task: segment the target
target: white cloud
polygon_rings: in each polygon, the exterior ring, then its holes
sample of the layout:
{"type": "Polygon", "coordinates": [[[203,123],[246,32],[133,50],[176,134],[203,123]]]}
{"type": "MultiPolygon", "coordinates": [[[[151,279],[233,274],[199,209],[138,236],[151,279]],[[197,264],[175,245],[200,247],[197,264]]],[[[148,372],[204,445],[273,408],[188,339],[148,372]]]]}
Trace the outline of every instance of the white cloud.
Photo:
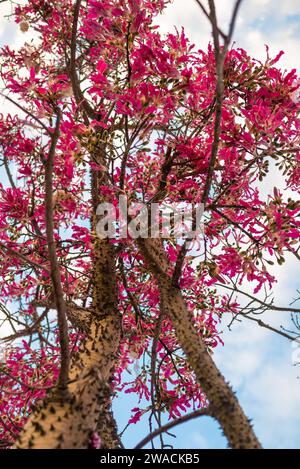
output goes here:
{"type": "MultiPolygon", "coordinates": [[[[226,326],[229,321],[224,321],[224,334],[223,339],[226,345],[217,349],[214,358],[226,377],[237,391],[242,404],[248,416],[252,418],[256,432],[265,447],[300,447],[300,441],[296,441],[299,433],[300,417],[300,380],[296,378],[300,373],[300,366],[293,366],[293,361],[300,357],[300,347],[295,344],[252,322],[245,320],[241,323],[234,323],[231,331],[227,331],[226,326]]],[[[295,292],[295,282],[290,278],[297,275],[297,269],[293,258],[287,260],[287,269],[278,269],[278,285],[275,292],[276,304],[287,305],[295,292]]],[[[264,321],[275,326],[291,327],[290,314],[271,311],[263,316],[264,321]]]]}
{"type": "Polygon", "coordinates": [[[264,444],[265,447],[290,448],[299,447],[299,431],[300,417],[299,413],[300,401],[300,381],[296,376],[296,369],[290,365],[282,362],[280,359],[274,362],[271,362],[259,372],[255,379],[253,379],[247,383],[247,405],[250,415],[254,416],[254,423],[258,433],[264,444]]]}
{"type": "MultiPolygon", "coordinates": [[[[298,66],[298,53],[300,42],[297,32],[298,26],[288,21],[300,13],[300,3],[293,0],[283,2],[279,0],[247,0],[242,3],[237,21],[233,39],[237,46],[244,48],[255,57],[263,60],[266,56],[264,43],[270,45],[271,54],[275,54],[282,49],[286,51],[286,55],[280,60],[283,67],[292,68],[298,66]]],[[[209,23],[200,10],[195,1],[184,2],[180,0],[174,0],[158,21],[164,33],[170,30],[174,26],[179,27],[184,26],[187,35],[191,41],[196,43],[197,47],[206,48],[207,44],[211,39],[211,29],[209,23]]],[[[216,3],[219,22],[223,30],[227,32],[229,21],[234,3],[234,0],[217,0],[216,3]]]]}
{"type": "Polygon", "coordinates": [[[191,440],[192,446],[198,449],[206,449],[210,447],[210,444],[208,440],[204,436],[199,433],[195,433],[197,432],[191,434],[191,440]]]}

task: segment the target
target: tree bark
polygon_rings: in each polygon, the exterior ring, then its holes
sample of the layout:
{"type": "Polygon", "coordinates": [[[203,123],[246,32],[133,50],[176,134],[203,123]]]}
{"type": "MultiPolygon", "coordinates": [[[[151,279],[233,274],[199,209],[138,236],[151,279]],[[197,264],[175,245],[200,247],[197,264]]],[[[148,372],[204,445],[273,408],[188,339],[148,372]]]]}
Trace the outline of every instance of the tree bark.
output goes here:
{"type": "MultiPolygon", "coordinates": [[[[96,212],[98,204],[102,201],[100,188],[103,183],[108,182],[104,173],[92,171],[91,189],[92,201],[92,213],[91,220],[93,244],[92,255],[92,308],[84,310],[82,315],[78,308],[78,324],[76,324],[76,308],[69,312],[69,320],[80,330],[85,330],[86,324],[89,331],[77,354],[73,359],[67,389],[64,395],[54,390],[30,416],[14,448],[41,448],[84,449],[90,446],[92,433],[97,432],[100,436],[102,448],[119,448],[121,444],[118,437],[116,423],[111,412],[111,383],[120,343],[121,329],[120,313],[118,311],[118,303],[116,277],[116,265],[114,248],[107,239],[99,239],[96,234],[96,212]]],[[[105,148],[95,146],[94,155],[103,164],[105,160],[105,148]]]]}
{"type": "Polygon", "coordinates": [[[148,239],[138,239],[141,251],[157,281],[163,310],[171,319],[179,342],[186,355],[187,359],[210,403],[211,415],[218,420],[231,448],[238,449],[257,449],[262,447],[255,434],[249,421],[240,405],[236,396],[230,386],[226,381],[214,362],[206,347],[204,342],[195,329],[192,319],[192,314],[188,309],[179,288],[173,284],[170,274],[170,266],[160,239],[148,239]]]}
{"type": "Polygon", "coordinates": [[[110,407],[110,381],[119,345],[120,331],[119,318],[115,313],[104,318],[92,321],[89,335],[74,359],[70,372],[70,383],[68,387],[68,397],[63,397],[55,392],[46,398],[42,405],[37,408],[30,416],[14,448],[38,449],[43,448],[54,449],[58,448],[67,449],[87,449],[91,443],[91,434],[100,429],[104,430],[100,436],[102,443],[102,447],[111,448],[119,446],[116,428],[112,428],[113,419],[110,407]],[[106,427],[106,422],[110,422],[110,426],[106,427]]]}

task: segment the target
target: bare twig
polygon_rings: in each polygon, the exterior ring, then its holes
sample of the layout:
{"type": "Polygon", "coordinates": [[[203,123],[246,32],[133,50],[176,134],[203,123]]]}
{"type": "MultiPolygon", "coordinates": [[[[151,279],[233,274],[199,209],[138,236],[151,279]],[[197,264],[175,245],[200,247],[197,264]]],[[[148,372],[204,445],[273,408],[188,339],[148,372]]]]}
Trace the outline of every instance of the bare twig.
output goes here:
{"type": "Polygon", "coordinates": [[[15,333],[5,337],[1,338],[2,343],[3,342],[8,342],[24,336],[30,335],[35,332],[36,332],[37,328],[48,313],[50,308],[46,308],[44,312],[40,315],[32,325],[27,327],[27,328],[17,331],[15,333]]]}
{"type": "Polygon", "coordinates": [[[231,40],[233,33],[239,7],[241,3],[241,0],[237,0],[233,12],[231,19],[229,31],[228,35],[224,38],[224,44],[221,50],[219,38],[220,33],[218,27],[214,0],[209,0],[210,13],[208,17],[211,22],[215,53],[217,79],[216,86],[216,105],[215,116],[214,133],[210,160],[201,203],[206,204],[209,194],[212,182],[213,174],[218,152],[221,127],[221,123],[222,107],[224,95],[224,64],[229,44],[231,40]]]}
{"type": "Polygon", "coordinates": [[[139,449],[143,448],[143,447],[157,436],[161,434],[162,433],[166,432],[172,428],[183,423],[201,416],[212,416],[212,412],[209,406],[204,409],[200,409],[193,412],[189,414],[183,416],[163,426],[162,426],[153,432],[151,433],[137,444],[134,449],[139,449]]]}
{"type": "MultiPolygon", "coordinates": [[[[195,0],[198,5],[208,20],[211,21],[210,14],[206,9],[203,4],[200,0],[195,0]]],[[[223,37],[223,39],[226,39],[226,34],[218,28],[219,35],[223,37]]]]}
{"type": "Polygon", "coordinates": [[[289,312],[296,313],[300,313],[300,309],[296,308],[289,307],[285,307],[277,306],[271,303],[267,303],[255,297],[250,294],[239,289],[235,286],[236,287],[231,287],[227,285],[223,284],[216,283],[215,285],[223,288],[231,290],[231,291],[239,293],[246,296],[254,301],[259,303],[261,306],[265,307],[270,310],[276,311],[289,312]]]}
{"type": "Polygon", "coordinates": [[[0,91],[0,95],[13,104],[37,122],[38,122],[41,127],[46,131],[48,135],[51,135],[51,132],[43,122],[32,113],[14,100],[1,92],[0,91]]]}
{"type": "Polygon", "coordinates": [[[69,73],[70,78],[74,95],[77,105],[83,109],[86,116],[86,123],[88,123],[87,116],[95,120],[96,114],[94,110],[85,98],[81,90],[76,70],[76,47],[78,24],[79,20],[79,16],[81,4],[81,0],[76,0],[74,8],[74,14],[73,19],[71,40],[70,53],[70,61],[68,65],[69,73]]]}
{"type": "Polygon", "coordinates": [[[60,270],[56,250],[56,244],[54,236],[54,220],[53,197],[53,181],[54,159],[57,142],[59,137],[61,116],[61,112],[58,108],[55,129],[52,135],[49,153],[45,165],[45,199],[46,221],[46,233],[49,257],[51,269],[51,277],[54,296],[56,305],[58,320],[60,348],[61,354],[61,364],[58,382],[58,391],[66,392],[67,388],[69,368],[69,343],[67,317],[67,309],[63,294],[60,270]]]}
{"type": "Polygon", "coordinates": [[[260,326],[273,332],[286,338],[291,341],[296,342],[299,344],[300,344],[300,340],[296,337],[291,336],[291,335],[284,332],[266,323],[260,319],[254,317],[244,313],[240,313],[242,316],[250,320],[255,322],[260,326]]]}
{"type": "Polygon", "coordinates": [[[30,259],[25,255],[8,246],[2,242],[0,242],[0,247],[2,248],[6,251],[13,256],[14,256],[21,259],[26,263],[30,265],[35,268],[40,269],[38,270],[43,270],[48,273],[50,273],[49,269],[43,265],[39,264],[36,262],[30,259]]]}

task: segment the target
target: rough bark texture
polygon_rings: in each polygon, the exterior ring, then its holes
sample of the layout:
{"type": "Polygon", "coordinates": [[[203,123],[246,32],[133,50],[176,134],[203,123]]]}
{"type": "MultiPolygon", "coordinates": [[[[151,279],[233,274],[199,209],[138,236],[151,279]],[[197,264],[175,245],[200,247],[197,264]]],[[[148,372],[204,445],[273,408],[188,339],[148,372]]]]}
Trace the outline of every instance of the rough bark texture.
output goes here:
{"type": "MultiPolygon", "coordinates": [[[[109,251],[106,241],[97,240],[95,252],[95,294],[94,307],[103,306],[100,312],[98,308],[88,314],[87,309],[84,315],[78,310],[79,328],[83,329],[83,322],[90,323],[88,336],[73,359],[70,374],[70,383],[68,387],[68,395],[61,395],[54,392],[32,413],[15,446],[17,448],[88,448],[90,443],[90,435],[95,430],[100,434],[103,448],[115,448],[120,446],[115,423],[111,411],[111,397],[110,385],[120,341],[120,318],[116,308],[116,298],[112,304],[103,298],[112,297],[113,288],[105,283],[108,274],[107,270],[112,267],[113,257],[108,257],[109,251]],[[105,245],[101,246],[102,241],[105,245]]],[[[73,309],[72,322],[76,322],[76,310],[73,309]]]]}
{"type": "MultiPolygon", "coordinates": [[[[92,280],[92,307],[86,310],[74,307],[68,309],[68,318],[78,330],[85,331],[88,327],[88,333],[77,354],[73,358],[69,376],[69,382],[66,394],[59,393],[55,389],[31,415],[14,448],[39,448],[86,449],[90,447],[92,433],[97,432],[101,439],[101,448],[116,448],[120,447],[116,424],[111,411],[111,382],[119,348],[121,327],[120,316],[117,307],[117,292],[114,249],[107,239],[99,239],[95,233],[96,221],[96,210],[99,202],[104,201],[101,197],[100,186],[107,181],[105,173],[93,172],[91,181],[92,209],[91,221],[93,241],[92,259],[93,263],[92,280]]],[[[93,157],[101,164],[105,164],[105,148],[95,146],[93,157]]]]}
{"type": "Polygon", "coordinates": [[[203,341],[197,333],[192,321],[192,315],[186,305],[179,288],[172,283],[172,278],[168,274],[170,270],[169,263],[159,239],[139,239],[139,245],[150,268],[157,279],[163,308],[172,320],[178,339],[197,378],[210,403],[212,415],[217,419],[221,426],[230,446],[235,449],[255,449],[262,448],[257,438],[248,419],[244,413],[233,391],[220,372],[209,354],[203,341]]]}
{"type": "Polygon", "coordinates": [[[99,428],[98,421],[102,422],[100,428],[105,430],[101,436],[103,447],[118,447],[118,440],[115,428],[105,428],[105,422],[111,422],[110,409],[110,389],[109,382],[119,344],[119,321],[117,315],[112,315],[92,323],[89,336],[78,353],[70,373],[71,382],[68,387],[69,396],[50,395],[31,415],[21,434],[15,448],[64,448],[88,448],[90,444],[90,434],[99,428]]]}

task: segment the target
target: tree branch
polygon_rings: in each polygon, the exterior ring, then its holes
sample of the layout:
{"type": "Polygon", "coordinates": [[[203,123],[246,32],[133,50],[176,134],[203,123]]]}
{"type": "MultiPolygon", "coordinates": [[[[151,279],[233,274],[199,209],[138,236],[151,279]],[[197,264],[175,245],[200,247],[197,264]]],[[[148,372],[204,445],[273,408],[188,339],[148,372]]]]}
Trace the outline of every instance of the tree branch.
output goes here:
{"type": "MultiPolygon", "coordinates": [[[[202,11],[209,21],[211,21],[210,14],[203,5],[201,1],[200,3],[200,0],[195,0],[198,5],[202,11]]],[[[218,31],[220,35],[225,41],[226,37],[226,34],[224,33],[218,28],[218,31]]]]}
{"type": "Polygon", "coordinates": [[[49,274],[50,274],[50,272],[48,268],[47,268],[43,265],[39,264],[36,262],[30,259],[25,255],[8,246],[2,242],[0,242],[0,247],[1,247],[5,250],[11,255],[21,259],[25,262],[33,267],[46,272],[49,274]]]}
{"type": "Polygon", "coordinates": [[[8,96],[0,92],[0,95],[13,104],[41,125],[41,126],[47,133],[47,134],[51,136],[51,132],[43,122],[32,113],[14,100],[8,96]]]}
{"type": "Polygon", "coordinates": [[[300,309],[296,308],[286,307],[276,306],[271,303],[267,303],[255,297],[250,294],[239,289],[235,287],[231,287],[227,285],[216,283],[215,285],[244,295],[256,302],[257,302],[263,306],[270,310],[276,311],[300,313],[300,309]]]}
{"type": "Polygon", "coordinates": [[[71,82],[74,95],[77,105],[83,109],[86,115],[92,119],[96,119],[96,114],[94,110],[85,98],[81,90],[76,70],[76,49],[77,33],[79,18],[81,4],[81,0],[76,0],[74,8],[74,13],[73,20],[71,37],[70,56],[70,61],[67,65],[69,70],[69,74],[71,82]]]}
{"type": "Polygon", "coordinates": [[[224,40],[224,44],[222,50],[220,48],[219,34],[214,0],[209,0],[210,13],[208,17],[211,23],[215,51],[216,69],[217,78],[216,87],[216,105],[215,116],[214,133],[210,160],[202,198],[201,203],[206,204],[209,194],[212,182],[213,174],[218,152],[221,128],[222,107],[224,96],[224,65],[229,43],[232,37],[236,20],[239,7],[242,0],[238,0],[235,5],[230,24],[229,32],[224,40]]]}
{"type": "Polygon", "coordinates": [[[291,341],[296,342],[299,344],[300,344],[300,340],[296,337],[292,337],[292,336],[284,332],[279,330],[259,319],[249,315],[250,314],[242,313],[237,313],[248,319],[257,323],[259,326],[269,330],[273,332],[286,338],[291,341]]]}
{"type": "Polygon", "coordinates": [[[197,410],[189,414],[182,416],[175,420],[170,422],[165,425],[160,427],[143,439],[136,445],[134,449],[139,449],[143,448],[143,447],[157,436],[163,433],[168,431],[176,426],[201,416],[212,416],[211,410],[209,406],[206,408],[197,410]]]}
{"type": "MultiPolygon", "coordinates": [[[[215,117],[213,141],[212,145],[210,161],[209,164],[201,202],[205,205],[208,199],[213,177],[218,152],[221,129],[222,107],[224,96],[224,64],[229,43],[233,33],[239,7],[242,0],[238,0],[235,5],[230,24],[228,36],[224,35],[218,26],[214,0],[209,0],[210,13],[208,13],[202,3],[198,0],[195,0],[205,15],[209,20],[212,26],[212,31],[215,51],[216,71],[217,76],[216,89],[216,102],[215,117]],[[219,35],[223,37],[224,41],[224,45],[221,52],[220,46],[219,35]]],[[[173,282],[175,286],[178,283],[187,251],[187,244],[188,240],[186,240],[183,245],[178,255],[173,276],[173,282]]]]}
{"type": "Polygon", "coordinates": [[[45,198],[46,234],[49,258],[51,269],[51,277],[54,296],[57,311],[61,357],[61,364],[58,381],[57,389],[65,395],[67,391],[69,368],[69,340],[68,335],[67,312],[66,304],[63,295],[63,291],[60,270],[56,250],[56,244],[54,236],[54,219],[53,196],[53,182],[54,160],[56,146],[58,141],[61,117],[61,111],[57,108],[57,116],[55,129],[52,135],[49,153],[45,165],[45,198]]]}
{"type": "Polygon", "coordinates": [[[165,310],[172,322],[177,335],[178,341],[187,357],[190,365],[194,371],[198,382],[209,400],[213,416],[218,420],[231,447],[237,449],[262,448],[253,430],[250,422],[247,418],[236,396],[216,365],[208,351],[206,343],[196,330],[193,322],[192,315],[180,290],[173,285],[172,278],[167,274],[170,270],[170,263],[163,248],[159,243],[160,239],[150,238],[137,238],[139,248],[158,284],[160,299],[165,310]]]}

